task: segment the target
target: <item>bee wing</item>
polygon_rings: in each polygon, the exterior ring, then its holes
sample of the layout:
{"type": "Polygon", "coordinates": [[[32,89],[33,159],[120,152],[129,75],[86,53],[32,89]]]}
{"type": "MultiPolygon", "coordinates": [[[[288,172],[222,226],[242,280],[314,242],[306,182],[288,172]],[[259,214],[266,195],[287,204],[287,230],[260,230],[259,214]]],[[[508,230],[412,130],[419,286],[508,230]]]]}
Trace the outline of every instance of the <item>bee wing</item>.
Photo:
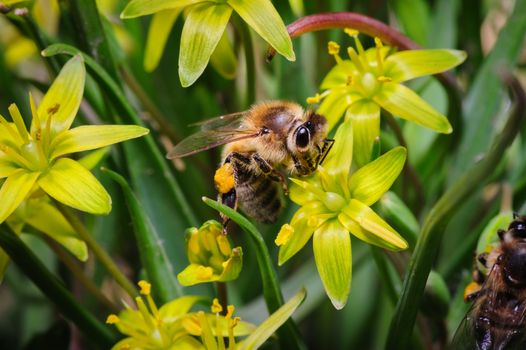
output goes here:
{"type": "Polygon", "coordinates": [[[468,350],[477,349],[475,334],[474,321],[474,311],[476,300],[468,311],[457,329],[451,342],[447,349],[450,350],[468,350]]]}
{"type": "Polygon", "coordinates": [[[184,139],[173,148],[167,155],[168,159],[181,158],[187,156],[232,142],[244,139],[253,138],[259,136],[259,131],[238,129],[222,128],[223,129],[207,130],[202,130],[184,139]]]}
{"type": "Polygon", "coordinates": [[[190,126],[200,126],[202,130],[211,130],[223,128],[227,128],[234,129],[241,126],[243,118],[247,111],[243,111],[211,118],[197,123],[190,124],[190,126]]]}

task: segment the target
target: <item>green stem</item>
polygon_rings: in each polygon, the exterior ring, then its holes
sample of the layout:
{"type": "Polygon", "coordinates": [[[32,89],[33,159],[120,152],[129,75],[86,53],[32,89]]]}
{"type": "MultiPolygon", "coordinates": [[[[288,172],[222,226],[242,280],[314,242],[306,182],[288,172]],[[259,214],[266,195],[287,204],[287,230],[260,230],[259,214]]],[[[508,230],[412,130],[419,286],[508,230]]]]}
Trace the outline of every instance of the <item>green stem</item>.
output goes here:
{"type": "Polygon", "coordinates": [[[223,308],[223,314],[226,314],[227,310],[228,302],[228,297],[227,284],[224,282],[216,282],[217,293],[217,297],[220,304],[223,308]]]}
{"type": "MultiPolygon", "coordinates": [[[[255,226],[248,220],[240,214],[231,208],[209,198],[203,197],[202,200],[209,206],[225,215],[240,226],[249,236],[256,248],[257,259],[263,284],[263,293],[269,313],[272,313],[284,304],[284,301],[275,269],[273,267],[268,249],[262,236],[255,226]]],[[[283,349],[300,349],[305,348],[296,326],[292,320],[288,320],[279,332],[283,349]]]]}
{"type": "Polygon", "coordinates": [[[514,77],[506,77],[507,82],[511,88],[515,96],[516,105],[502,132],[497,137],[485,157],[477,163],[449,188],[446,193],[442,196],[431,210],[426,219],[410,262],[399,301],[390,328],[386,348],[391,349],[407,349],[409,340],[411,335],[428,276],[439,249],[444,231],[451,217],[462,203],[478,188],[480,188],[491,175],[501,160],[504,152],[511,144],[519,131],[526,116],[526,96],[519,83],[514,77]]]}
{"type": "Polygon", "coordinates": [[[246,97],[245,102],[245,107],[249,106],[255,102],[256,95],[256,91],[255,70],[256,70],[255,63],[253,44],[252,39],[250,32],[249,26],[245,22],[240,20],[236,15],[235,20],[236,27],[240,34],[244,49],[246,65],[247,89],[246,97]]]}
{"type": "Polygon", "coordinates": [[[49,271],[27,246],[23,242],[5,223],[0,224],[0,247],[9,255],[12,260],[20,269],[42,292],[48,298],[55,304],[65,318],[73,322],[86,337],[86,339],[102,348],[108,349],[119,340],[116,334],[102,324],[91,314],[77,302],[61,281],[49,271]]]}
{"type": "Polygon", "coordinates": [[[120,309],[114,304],[101,292],[100,288],[95,285],[96,284],[87,277],[82,269],[77,262],[73,260],[69,254],[54,240],[46,235],[42,234],[41,238],[42,237],[48,245],[58,257],[79,283],[101,303],[107,307],[110,311],[114,313],[118,313],[120,309]]]}
{"type": "Polygon", "coordinates": [[[92,236],[76,214],[68,207],[59,202],[54,201],[56,206],[79,236],[88,246],[93,252],[100,262],[113,277],[118,284],[134,299],[138,294],[137,290],[133,285],[122,273],[119,268],[114,262],[110,256],[98,243],[92,236]]]}

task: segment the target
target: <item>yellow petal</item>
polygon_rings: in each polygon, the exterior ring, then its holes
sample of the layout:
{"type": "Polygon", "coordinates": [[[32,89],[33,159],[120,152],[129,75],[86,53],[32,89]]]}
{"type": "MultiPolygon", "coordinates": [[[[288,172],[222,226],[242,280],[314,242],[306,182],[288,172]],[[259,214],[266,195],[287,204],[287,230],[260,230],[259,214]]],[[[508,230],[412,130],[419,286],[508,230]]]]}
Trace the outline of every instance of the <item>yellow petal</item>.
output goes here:
{"type": "Polygon", "coordinates": [[[375,95],[373,99],[382,107],[394,115],[436,131],[442,133],[448,134],[452,132],[452,128],[446,117],[434,109],[430,105],[414,92],[410,89],[400,84],[389,82],[384,82],[379,94],[375,95]]]}
{"type": "MultiPolygon", "coordinates": [[[[76,55],[65,64],[47,92],[38,108],[38,114],[41,124],[41,129],[45,130],[47,121],[51,117],[51,129],[56,133],[69,129],[78,111],[82,98],[84,89],[86,72],[82,56],[76,55]]],[[[33,135],[35,131],[35,125],[32,123],[31,134],[33,135]]]]}
{"type": "Polygon", "coordinates": [[[14,172],[20,168],[15,164],[8,160],[4,158],[2,158],[2,154],[0,150],[0,179],[3,178],[7,177],[14,173],[14,172]]]}
{"type": "Polygon", "coordinates": [[[22,169],[20,169],[10,174],[0,189],[0,223],[4,222],[8,216],[12,214],[13,212],[28,195],[40,174],[39,172],[28,172],[22,169]]]}
{"type": "Polygon", "coordinates": [[[342,211],[348,218],[344,216],[339,217],[340,222],[346,226],[352,234],[369,243],[377,245],[381,247],[393,250],[399,250],[406,249],[408,246],[407,242],[388,224],[370,208],[364,204],[354,199],[352,199],[347,206],[342,211]],[[351,219],[361,227],[357,227],[351,222],[347,219],[351,219]]]}
{"type": "Polygon", "coordinates": [[[290,61],[295,61],[295,56],[291,40],[284,23],[279,14],[269,0],[227,0],[227,2],[239,15],[242,19],[280,54],[290,61]]]}
{"type": "Polygon", "coordinates": [[[204,298],[199,296],[184,296],[173,300],[163,305],[159,310],[160,318],[166,322],[172,322],[189,311],[193,305],[200,301],[204,301],[204,298]]]}
{"type": "Polygon", "coordinates": [[[148,134],[149,130],[143,127],[132,125],[88,125],[86,126],[81,126],[68,130],[57,137],[54,142],[54,148],[51,157],[53,159],[65,154],[91,150],[103,147],[148,134]]]}
{"type": "Polygon", "coordinates": [[[144,63],[144,67],[146,71],[151,72],[157,67],[164,49],[171,30],[176,19],[182,10],[182,6],[181,8],[170,9],[157,12],[153,17],[149,27],[145,50],[144,63]]]}
{"type": "Polygon", "coordinates": [[[368,206],[374,204],[384,193],[388,191],[401,172],[405,163],[407,152],[404,147],[396,147],[383,155],[354,172],[349,180],[349,188],[351,196],[368,206]]]}
{"type": "Polygon", "coordinates": [[[131,0],[127,5],[121,14],[120,17],[124,19],[133,18],[137,17],[152,14],[164,10],[174,9],[178,8],[181,9],[190,5],[196,4],[200,2],[207,1],[205,0],[131,0]]]}
{"type": "Polygon", "coordinates": [[[376,140],[380,137],[380,107],[374,102],[367,99],[362,99],[352,104],[348,110],[347,116],[352,120],[354,141],[353,148],[353,155],[354,161],[357,167],[361,167],[370,162],[372,150],[376,140]]]}
{"type": "Polygon", "coordinates": [[[353,93],[351,89],[347,87],[341,87],[339,88],[333,88],[327,96],[323,99],[317,112],[322,115],[327,119],[328,123],[328,129],[331,130],[336,125],[337,125],[340,119],[344,114],[344,113],[349,106],[356,101],[360,100],[362,97],[355,93],[353,93]]]}
{"type": "Polygon", "coordinates": [[[384,64],[384,75],[390,77],[395,82],[401,82],[423,76],[435,74],[448,70],[460,64],[465,60],[467,56],[466,52],[457,50],[435,49],[430,50],[408,50],[395,53],[387,57],[384,64]]]}
{"type": "Polygon", "coordinates": [[[108,214],[111,210],[111,198],[99,181],[85,168],[76,161],[66,158],[59,158],[47,173],[41,176],[38,183],[46,193],[60,202],[79,210],[94,214],[108,214]]]}
{"type": "Polygon", "coordinates": [[[352,273],[352,259],[351,242],[349,232],[336,220],[330,220],[315,231],[313,239],[313,245],[315,261],[318,271],[326,292],[335,308],[339,310],[345,306],[350,292],[352,273]]]}
{"type": "Polygon", "coordinates": [[[179,57],[179,75],[182,86],[185,87],[192,85],[203,72],[225,29],[232,12],[232,8],[226,5],[206,2],[192,7],[186,19],[181,36],[181,43],[179,57]]]}
{"type": "Polygon", "coordinates": [[[205,266],[196,264],[190,264],[182,271],[176,276],[180,284],[184,286],[190,286],[201,283],[218,281],[219,275],[215,273],[213,269],[209,266],[205,266]]]}
{"type": "Polygon", "coordinates": [[[225,30],[219,41],[218,45],[212,54],[210,61],[211,64],[217,72],[221,74],[224,78],[229,79],[234,79],[236,75],[237,69],[237,59],[235,54],[231,43],[228,36],[228,32],[225,30]]]}

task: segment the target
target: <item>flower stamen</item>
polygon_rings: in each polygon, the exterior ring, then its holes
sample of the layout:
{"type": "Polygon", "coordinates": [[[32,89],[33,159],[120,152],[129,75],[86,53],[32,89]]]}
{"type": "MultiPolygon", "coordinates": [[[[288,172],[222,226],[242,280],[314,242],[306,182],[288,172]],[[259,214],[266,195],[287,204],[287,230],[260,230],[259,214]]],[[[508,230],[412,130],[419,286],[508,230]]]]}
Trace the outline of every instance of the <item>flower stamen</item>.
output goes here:
{"type": "Polygon", "coordinates": [[[353,47],[349,47],[347,50],[348,54],[351,59],[351,60],[359,71],[363,73],[365,70],[361,60],[355,49],[353,47]]]}
{"type": "Polygon", "coordinates": [[[375,36],[374,40],[376,47],[377,65],[378,69],[378,73],[379,75],[383,75],[383,60],[382,51],[383,45],[380,39],[376,37],[375,36]]]}

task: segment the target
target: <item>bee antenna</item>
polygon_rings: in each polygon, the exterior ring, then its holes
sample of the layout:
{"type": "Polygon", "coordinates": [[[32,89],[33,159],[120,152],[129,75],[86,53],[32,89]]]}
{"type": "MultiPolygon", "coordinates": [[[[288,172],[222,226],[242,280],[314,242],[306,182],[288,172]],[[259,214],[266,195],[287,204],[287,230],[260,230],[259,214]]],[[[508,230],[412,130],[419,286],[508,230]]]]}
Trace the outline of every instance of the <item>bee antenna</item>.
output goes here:
{"type": "Polygon", "coordinates": [[[498,229],[497,233],[499,237],[500,240],[502,241],[504,237],[504,235],[506,232],[506,231],[502,229],[498,229]]]}

